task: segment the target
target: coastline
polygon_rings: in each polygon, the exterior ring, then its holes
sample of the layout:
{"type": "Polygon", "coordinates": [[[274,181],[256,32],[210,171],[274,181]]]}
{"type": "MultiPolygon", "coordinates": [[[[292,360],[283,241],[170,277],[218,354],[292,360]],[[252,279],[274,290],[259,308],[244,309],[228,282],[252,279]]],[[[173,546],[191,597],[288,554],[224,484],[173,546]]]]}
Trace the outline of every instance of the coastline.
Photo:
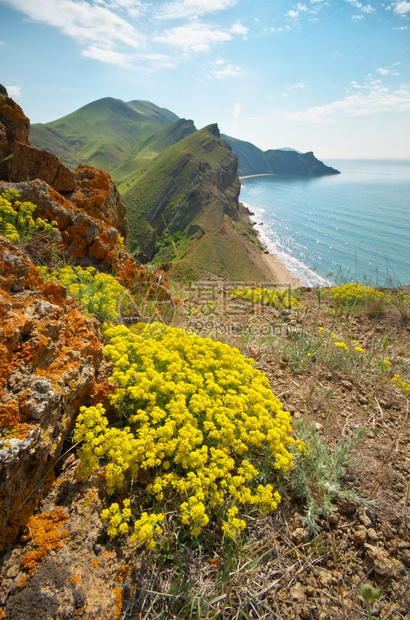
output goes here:
{"type": "Polygon", "coordinates": [[[265,253],[266,249],[261,256],[265,265],[272,275],[272,281],[279,285],[284,287],[299,288],[305,286],[303,282],[289,270],[283,262],[275,255],[268,250],[268,253],[265,253]]]}
{"type": "Polygon", "coordinates": [[[257,177],[266,176],[275,176],[275,173],[260,173],[258,174],[254,174],[242,176],[238,176],[239,180],[243,180],[244,179],[257,177]]]}

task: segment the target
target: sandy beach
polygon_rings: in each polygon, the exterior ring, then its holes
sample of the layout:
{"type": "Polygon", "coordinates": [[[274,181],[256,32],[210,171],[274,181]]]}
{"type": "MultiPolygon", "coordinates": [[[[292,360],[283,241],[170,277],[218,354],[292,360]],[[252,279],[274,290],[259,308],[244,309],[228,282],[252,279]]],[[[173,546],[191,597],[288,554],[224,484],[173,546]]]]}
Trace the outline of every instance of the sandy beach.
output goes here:
{"type": "Polygon", "coordinates": [[[301,280],[290,272],[288,268],[280,261],[280,259],[271,253],[265,254],[263,252],[262,257],[264,262],[272,274],[272,281],[273,281],[281,286],[296,288],[304,286],[301,280]]]}

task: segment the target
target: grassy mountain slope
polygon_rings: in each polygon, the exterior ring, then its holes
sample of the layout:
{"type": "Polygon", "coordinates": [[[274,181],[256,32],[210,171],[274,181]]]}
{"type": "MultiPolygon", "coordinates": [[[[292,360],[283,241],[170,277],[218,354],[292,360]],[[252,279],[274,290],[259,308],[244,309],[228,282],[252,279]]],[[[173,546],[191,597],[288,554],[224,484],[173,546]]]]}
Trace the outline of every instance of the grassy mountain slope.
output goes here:
{"type": "Polygon", "coordinates": [[[146,140],[138,147],[136,147],[134,156],[113,170],[113,176],[118,181],[120,191],[124,191],[132,185],[135,171],[141,166],[151,161],[162,152],[177,142],[178,142],[197,130],[196,129],[192,120],[180,119],[165,127],[154,134],[146,140]]]}
{"type": "Polygon", "coordinates": [[[238,205],[239,185],[237,177],[237,159],[220,136],[216,125],[212,125],[188,136],[170,147],[149,163],[143,166],[133,175],[132,186],[122,194],[126,205],[129,224],[129,244],[131,251],[143,254],[146,258],[159,264],[168,261],[173,262],[170,272],[177,276],[202,277],[217,275],[221,277],[246,279],[267,278],[273,276],[263,261],[259,243],[250,221],[248,211],[238,205]]]}
{"type": "Polygon", "coordinates": [[[44,148],[55,152],[67,165],[74,166],[82,162],[102,168],[112,173],[120,165],[133,157],[135,150],[155,133],[165,127],[179,120],[175,114],[146,101],[133,101],[128,103],[112,98],[104,98],[91,103],[64,117],[45,125],[32,125],[30,137],[33,145],[39,148],[44,148]]]}

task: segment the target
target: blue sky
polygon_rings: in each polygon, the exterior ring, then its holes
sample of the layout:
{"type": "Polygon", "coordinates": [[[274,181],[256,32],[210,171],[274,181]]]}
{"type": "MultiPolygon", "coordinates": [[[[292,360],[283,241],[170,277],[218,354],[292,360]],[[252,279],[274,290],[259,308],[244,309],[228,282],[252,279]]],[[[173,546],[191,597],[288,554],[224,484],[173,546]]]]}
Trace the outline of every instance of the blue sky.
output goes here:
{"type": "Polygon", "coordinates": [[[192,118],[198,128],[216,121],[224,133],[252,142],[262,149],[292,147],[302,151],[313,150],[320,159],[344,157],[410,158],[410,2],[399,0],[303,0],[299,2],[279,0],[0,0],[0,80],[34,123],[55,120],[96,99],[110,95],[125,101],[144,99],[171,110],[181,117],[192,118]]]}

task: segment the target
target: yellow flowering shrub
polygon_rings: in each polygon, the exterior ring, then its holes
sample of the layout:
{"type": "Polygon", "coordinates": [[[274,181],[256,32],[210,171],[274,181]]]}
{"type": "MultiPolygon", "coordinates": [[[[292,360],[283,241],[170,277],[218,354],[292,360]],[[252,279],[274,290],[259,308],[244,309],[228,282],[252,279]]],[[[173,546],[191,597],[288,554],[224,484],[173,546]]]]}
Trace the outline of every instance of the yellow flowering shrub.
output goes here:
{"type": "Polygon", "coordinates": [[[323,291],[323,295],[328,295],[330,299],[334,300],[347,307],[356,305],[360,305],[370,301],[379,301],[390,302],[392,297],[370,286],[367,286],[362,283],[347,283],[340,286],[330,288],[330,289],[323,291]]]}
{"type": "Polygon", "coordinates": [[[50,232],[57,230],[57,223],[53,221],[52,223],[46,221],[38,217],[35,220],[33,217],[36,207],[33,203],[25,201],[23,202],[19,200],[20,196],[16,190],[12,189],[6,189],[1,191],[0,196],[0,233],[13,242],[21,240],[24,241],[39,231],[50,232]]]}
{"type": "Polygon", "coordinates": [[[106,321],[109,322],[115,321],[119,316],[118,308],[121,301],[121,309],[125,311],[130,300],[128,291],[121,285],[115,277],[105,273],[98,272],[92,267],[84,268],[77,266],[66,266],[58,270],[52,271],[43,266],[40,269],[44,277],[58,282],[66,287],[69,295],[75,299],[83,306],[85,313],[96,318],[102,322],[106,321]]]}
{"type": "Polygon", "coordinates": [[[296,308],[300,306],[300,303],[296,296],[295,292],[290,289],[285,290],[267,289],[257,287],[259,288],[234,288],[231,292],[231,296],[256,304],[261,305],[272,306],[279,309],[282,308],[296,308]]]}
{"type": "MultiPolygon", "coordinates": [[[[129,329],[123,325],[105,327],[105,336],[109,342],[104,351],[113,364],[111,380],[117,386],[112,398],[125,419],[122,427],[109,425],[102,405],[80,409],[74,440],[83,442],[79,452],[84,477],[99,467],[104,467],[108,494],[123,493],[129,486],[129,480],[145,479],[151,504],[176,507],[171,513],[196,537],[213,517],[222,519],[222,530],[226,535],[234,536],[245,527],[245,521],[237,516],[241,505],[253,506],[264,514],[276,509],[281,499],[271,483],[276,471],[286,472],[293,466],[293,458],[287,447],[294,441],[290,436],[290,417],[270,389],[267,377],[254,367],[253,360],[244,358],[239,351],[225,344],[156,323],[149,325],[140,323],[129,329]]],[[[159,532],[158,514],[165,518],[165,507],[161,513],[137,519],[134,524],[133,540],[152,547],[159,532]]],[[[115,505],[102,514],[114,535],[129,518],[115,505]]]]}

